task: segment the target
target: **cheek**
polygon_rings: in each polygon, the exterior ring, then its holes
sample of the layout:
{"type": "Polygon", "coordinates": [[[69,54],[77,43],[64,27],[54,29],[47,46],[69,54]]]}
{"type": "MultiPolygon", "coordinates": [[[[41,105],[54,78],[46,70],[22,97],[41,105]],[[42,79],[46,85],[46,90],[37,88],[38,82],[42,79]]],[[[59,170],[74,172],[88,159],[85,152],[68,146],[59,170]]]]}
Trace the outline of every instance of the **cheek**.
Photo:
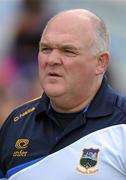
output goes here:
{"type": "Polygon", "coordinates": [[[72,63],[68,66],[68,73],[70,74],[74,77],[75,75],[75,77],[80,75],[80,76],[85,73],[86,68],[84,64],[76,62],[72,63]]]}
{"type": "Polygon", "coordinates": [[[41,71],[41,69],[44,69],[45,63],[45,61],[43,55],[42,56],[40,52],[38,55],[38,61],[39,71],[41,71]]]}
{"type": "Polygon", "coordinates": [[[44,75],[45,64],[43,56],[39,54],[38,57],[38,64],[39,76],[40,80],[42,80],[44,75]]]}
{"type": "Polygon", "coordinates": [[[75,80],[77,84],[77,82],[81,83],[85,81],[86,79],[87,81],[92,78],[93,78],[94,74],[94,68],[88,64],[80,63],[74,63],[76,64],[71,64],[71,66],[69,68],[68,73],[69,73],[72,80],[73,81],[75,82],[75,80]]]}
{"type": "Polygon", "coordinates": [[[76,63],[69,63],[71,64],[67,64],[67,66],[63,66],[67,68],[65,69],[66,73],[66,76],[65,77],[69,85],[70,86],[75,88],[76,84],[79,83],[80,83],[81,78],[84,72],[82,72],[82,66],[76,63]]]}

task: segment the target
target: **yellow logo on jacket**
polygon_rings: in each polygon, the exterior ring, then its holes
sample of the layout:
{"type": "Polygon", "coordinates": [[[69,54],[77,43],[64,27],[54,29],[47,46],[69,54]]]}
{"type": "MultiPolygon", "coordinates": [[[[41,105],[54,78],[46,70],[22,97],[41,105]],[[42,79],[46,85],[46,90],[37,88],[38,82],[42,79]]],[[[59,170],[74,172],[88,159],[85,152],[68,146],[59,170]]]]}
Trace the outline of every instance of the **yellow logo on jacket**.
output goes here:
{"type": "Polygon", "coordinates": [[[16,122],[21,118],[27,115],[32,112],[37,108],[33,107],[26,110],[26,111],[20,114],[19,115],[19,116],[14,117],[14,122],[16,122]]]}
{"type": "Polygon", "coordinates": [[[16,142],[15,147],[18,149],[26,149],[28,147],[29,141],[28,139],[18,139],[16,142]]]}
{"type": "Polygon", "coordinates": [[[15,148],[18,150],[13,153],[13,157],[16,157],[27,156],[28,151],[24,150],[25,149],[28,147],[29,141],[28,139],[18,139],[15,144],[15,148]]]}

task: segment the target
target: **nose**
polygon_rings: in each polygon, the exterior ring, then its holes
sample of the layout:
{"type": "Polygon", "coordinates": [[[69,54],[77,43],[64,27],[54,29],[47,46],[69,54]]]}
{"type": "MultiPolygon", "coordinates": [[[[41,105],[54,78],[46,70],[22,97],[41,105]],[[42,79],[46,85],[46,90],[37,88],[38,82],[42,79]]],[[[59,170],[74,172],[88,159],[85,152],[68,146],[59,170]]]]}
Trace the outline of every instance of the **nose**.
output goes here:
{"type": "Polygon", "coordinates": [[[61,64],[62,63],[61,60],[61,55],[58,49],[53,49],[49,55],[48,56],[48,64],[51,65],[61,64]]]}

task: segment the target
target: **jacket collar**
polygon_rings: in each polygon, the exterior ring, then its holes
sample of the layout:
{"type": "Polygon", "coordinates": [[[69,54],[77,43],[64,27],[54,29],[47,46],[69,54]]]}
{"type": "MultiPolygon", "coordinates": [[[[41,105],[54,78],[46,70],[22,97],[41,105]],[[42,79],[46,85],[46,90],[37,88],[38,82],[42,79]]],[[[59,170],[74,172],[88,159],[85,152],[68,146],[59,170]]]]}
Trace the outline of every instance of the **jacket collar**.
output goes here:
{"type": "MultiPolygon", "coordinates": [[[[108,85],[107,80],[105,77],[102,82],[101,86],[98,91],[96,95],[90,104],[86,113],[86,117],[93,118],[105,116],[112,114],[112,113],[114,109],[114,105],[116,102],[117,96],[113,89],[108,85]]],[[[39,102],[37,109],[37,116],[39,113],[46,112],[44,113],[48,114],[50,107],[50,101],[46,94],[44,93],[42,96],[42,97],[39,102]]]]}
{"type": "Polygon", "coordinates": [[[87,115],[86,116],[91,118],[100,117],[106,116],[112,114],[114,109],[114,106],[116,102],[117,98],[117,96],[113,89],[108,85],[107,80],[104,76],[104,78],[102,82],[101,86],[98,91],[96,95],[92,101],[89,108],[87,112],[87,115]]]}
{"type": "Polygon", "coordinates": [[[36,111],[36,115],[39,115],[41,113],[48,113],[49,109],[50,105],[49,107],[50,101],[48,97],[45,93],[45,91],[42,95],[42,97],[40,99],[38,104],[37,105],[36,111]]]}

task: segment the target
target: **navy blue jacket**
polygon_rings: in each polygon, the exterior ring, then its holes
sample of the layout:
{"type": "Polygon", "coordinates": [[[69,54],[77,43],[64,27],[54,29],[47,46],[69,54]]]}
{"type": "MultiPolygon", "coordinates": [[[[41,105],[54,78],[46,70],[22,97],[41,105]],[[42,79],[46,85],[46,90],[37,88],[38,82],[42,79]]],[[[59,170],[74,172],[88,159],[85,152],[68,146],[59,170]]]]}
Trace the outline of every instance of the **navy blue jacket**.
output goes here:
{"type": "Polygon", "coordinates": [[[5,122],[0,131],[0,168],[4,174],[8,173],[12,168],[17,167],[22,164],[26,164],[26,166],[37,161],[42,158],[67,146],[81,138],[93,132],[103,128],[120,124],[126,124],[126,98],[122,97],[113,90],[107,83],[106,79],[104,79],[101,86],[86,112],[84,111],[80,112],[73,121],[68,124],[64,129],[60,127],[52,113],[50,106],[49,98],[45,94],[41,97],[32,101],[31,101],[16,109],[11,113],[5,122]]]}

